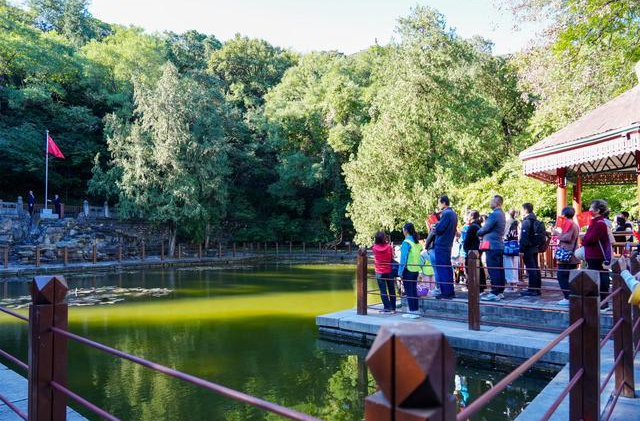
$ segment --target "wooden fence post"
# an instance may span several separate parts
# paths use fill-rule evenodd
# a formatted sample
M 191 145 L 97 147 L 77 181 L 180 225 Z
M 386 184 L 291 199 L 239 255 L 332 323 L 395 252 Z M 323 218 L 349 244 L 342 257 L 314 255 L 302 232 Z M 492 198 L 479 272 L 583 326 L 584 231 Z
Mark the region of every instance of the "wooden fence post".
M 620 273 L 626 269 L 625 259 L 617 259 L 612 266 L 612 290 L 614 291 L 621 287 L 621 291 L 616 296 L 612 298 L 613 310 L 613 324 L 614 326 L 622 319 L 620 326 L 614 334 L 614 356 L 616 357 L 622 352 L 622 359 L 616 368 L 615 373 L 615 380 L 616 390 L 622 385 L 621 397 L 635 398 L 634 361 L 634 345 L 632 327 L 632 310 L 629 302 L 630 292 Z
M 570 334 L 569 346 L 570 364 L 570 379 L 581 369 L 584 370 L 582 377 L 570 393 L 570 421 L 589 420 L 600 420 L 600 310 L 599 273 L 594 270 L 570 270 L 570 290 L 569 321 L 571 325 L 583 317 L 584 321 L 581 326 Z
M 67 266 L 68 264 L 68 248 L 66 245 L 63 249 L 63 262 L 64 266 Z
M 425 420 L 456 421 L 456 399 L 451 392 L 455 376 L 456 358 L 444 334 L 437 329 L 427 324 L 382 324 L 366 358 L 366 362 L 379 390 L 365 399 L 364 421 L 399 420 Z
M 161 240 L 160 260 L 163 261 L 164 259 L 165 251 L 164 244 L 164 240 Z
M 67 374 L 67 343 L 66 338 L 52 332 L 50 328 L 55 327 L 66 330 L 68 326 L 68 307 L 64 301 L 68 290 L 66 282 L 62 276 L 36 276 L 30 284 L 32 303 L 29 309 L 29 341 L 28 401 L 28 417 L 30 421 L 37 421 L 66 420 L 67 403 L 65 395 L 53 389 L 50 382 L 54 381 L 62 386 L 66 386 Z
M 368 286 L 367 279 L 367 252 L 366 248 L 362 248 L 358 251 L 357 262 L 357 315 L 367 315 L 367 310 Z
M 348 253 L 351 254 L 352 252 L 352 242 L 349 242 L 348 245 Z
M 4 248 L 3 253 L 3 264 L 5 269 L 7 269 L 9 265 L 9 259 L 8 261 L 9 253 L 9 248 L 8 246 Z
M 92 263 L 95 264 L 96 264 L 97 260 L 97 244 L 95 238 L 92 247 Z
M 142 242 L 141 243 L 141 250 L 140 257 L 142 261 L 144 261 L 146 256 L 146 252 L 145 245 L 144 241 Z
M 40 247 L 38 246 L 36 246 L 35 253 L 35 262 L 36 267 L 40 267 L 41 262 L 40 257 Z
M 468 300 L 468 326 L 469 330 L 480 331 L 480 320 L 479 287 L 480 272 L 479 259 L 479 252 L 475 250 L 470 250 L 467 255 L 467 278 Z

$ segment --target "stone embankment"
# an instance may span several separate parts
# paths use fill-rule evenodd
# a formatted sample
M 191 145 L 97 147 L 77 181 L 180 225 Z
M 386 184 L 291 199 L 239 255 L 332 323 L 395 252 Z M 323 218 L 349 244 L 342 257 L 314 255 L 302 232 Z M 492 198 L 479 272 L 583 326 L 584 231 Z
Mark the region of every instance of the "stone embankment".
M 10 251 L 9 260 L 14 263 L 23 264 L 30 264 L 34 262 L 37 246 L 40 251 L 40 259 L 42 263 L 59 261 L 66 247 L 69 261 L 89 260 L 93 258 L 93 246 L 96 245 L 96 260 L 113 259 L 117 252 L 120 244 L 123 248 L 125 255 L 131 257 L 138 254 L 142 243 L 158 247 L 166 235 L 165 231 L 142 222 L 122 221 L 111 219 L 88 218 L 82 215 L 75 218 L 67 218 L 56 220 L 45 220 L 31 219 L 27 213 L 20 215 L 0 216 L 0 247 L 8 246 Z

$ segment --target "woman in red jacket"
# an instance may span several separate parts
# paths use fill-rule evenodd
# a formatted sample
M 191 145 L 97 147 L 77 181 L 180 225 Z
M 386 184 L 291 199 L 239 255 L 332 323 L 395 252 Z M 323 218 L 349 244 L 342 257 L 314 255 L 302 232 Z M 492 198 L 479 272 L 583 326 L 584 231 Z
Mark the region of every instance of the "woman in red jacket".
M 372 249 L 374 256 L 375 277 L 380 290 L 380 294 L 384 309 L 382 312 L 395 312 L 396 308 L 396 299 L 395 288 L 392 271 L 393 255 L 393 251 L 391 245 L 387 242 L 385 233 L 380 231 L 375 234 L 375 243 Z
M 605 215 L 608 211 L 608 206 L 606 201 L 598 199 L 591 201 L 590 210 L 592 215 L 592 219 L 582 242 L 585 252 L 585 258 L 588 269 L 591 269 L 600 271 L 600 286 L 601 300 L 604 300 L 608 295 L 610 280 L 608 270 L 604 266 L 608 266 L 611 262 L 611 246 L 608 231 L 608 227 L 605 221 Z M 607 303 L 601 307 L 604 311 L 609 308 L 609 304 Z

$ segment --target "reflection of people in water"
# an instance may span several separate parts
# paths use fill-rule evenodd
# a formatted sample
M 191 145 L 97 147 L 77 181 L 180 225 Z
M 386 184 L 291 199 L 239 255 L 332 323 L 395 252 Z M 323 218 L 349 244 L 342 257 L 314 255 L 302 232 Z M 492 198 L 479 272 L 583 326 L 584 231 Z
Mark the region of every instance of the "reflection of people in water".
M 458 375 L 455 375 L 455 387 L 454 394 L 456 398 L 459 408 L 463 408 L 467 406 L 468 401 L 469 397 L 469 394 L 466 377 Z

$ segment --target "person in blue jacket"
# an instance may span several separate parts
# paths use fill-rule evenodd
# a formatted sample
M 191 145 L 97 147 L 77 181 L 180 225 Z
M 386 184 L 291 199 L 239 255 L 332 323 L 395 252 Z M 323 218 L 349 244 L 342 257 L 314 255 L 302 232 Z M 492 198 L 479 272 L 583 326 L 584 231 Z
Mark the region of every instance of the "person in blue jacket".
M 439 198 L 438 203 L 440 210 L 440 219 L 434 228 L 436 236 L 433 251 L 435 258 L 435 263 L 434 268 L 437 273 L 436 280 L 440 289 L 440 295 L 435 296 L 438 299 L 450 299 L 455 297 L 453 281 L 453 268 L 451 262 L 451 254 L 453 245 L 457 231 L 458 221 L 458 216 L 450 206 L 450 201 L 448 196 L 444 195 Z
M 506 218 L 502 209 L 503 199 L 501 195 L 494 195 L 490 202 L 490 206 L 493 210 L 482 227 L 478 232 L 478 236 L 482 238 L 482 242 L 488 242 L 488 249 L 483 250 L 486 255 L 486 263 L 491 281 L 491 291 L 481 294 L 481 300 L 490 301 L 498 301 L 505 297 L 503 295 L 505 283 L 505 276 L 503 262 L 504 245 L 503 240 L 506 222 Z

